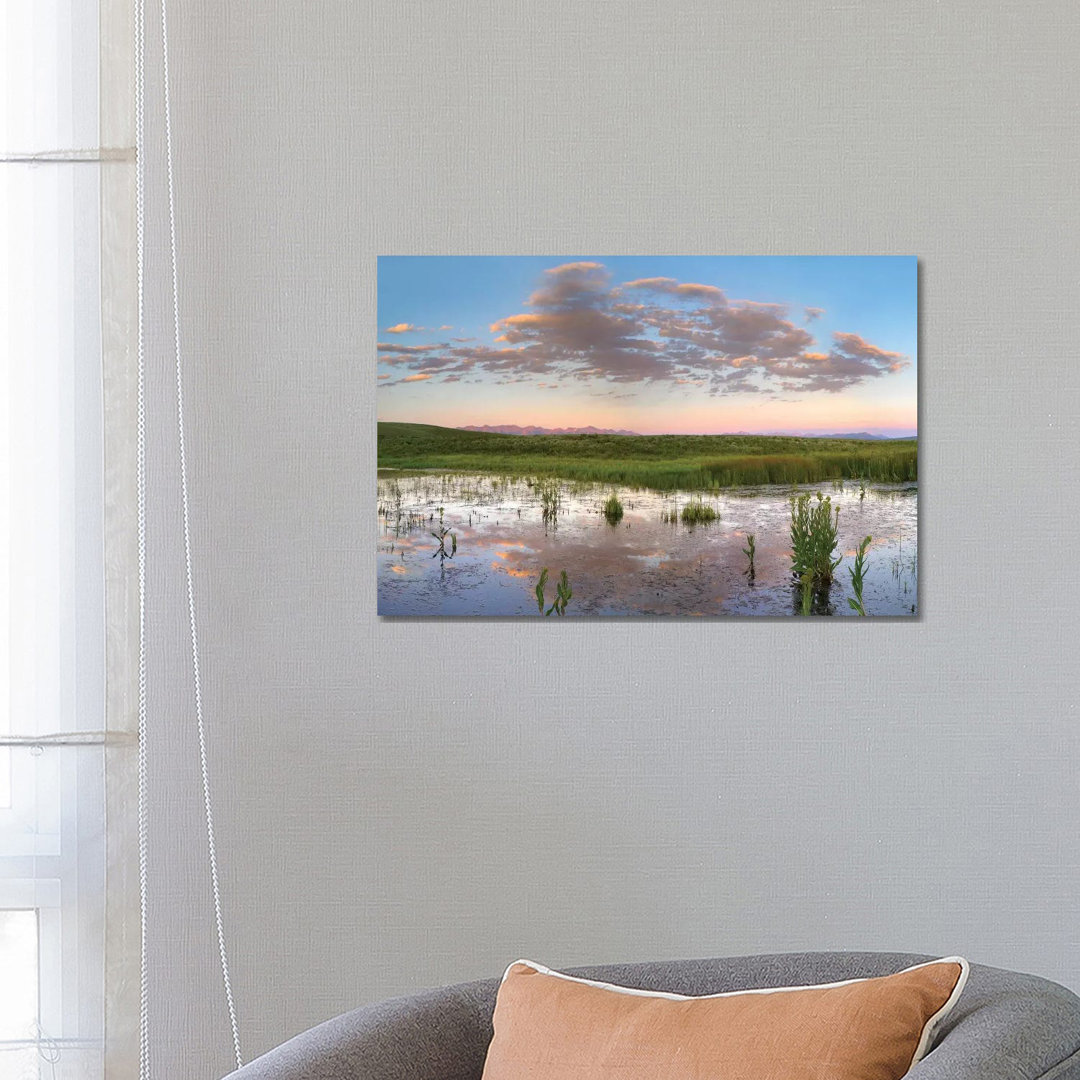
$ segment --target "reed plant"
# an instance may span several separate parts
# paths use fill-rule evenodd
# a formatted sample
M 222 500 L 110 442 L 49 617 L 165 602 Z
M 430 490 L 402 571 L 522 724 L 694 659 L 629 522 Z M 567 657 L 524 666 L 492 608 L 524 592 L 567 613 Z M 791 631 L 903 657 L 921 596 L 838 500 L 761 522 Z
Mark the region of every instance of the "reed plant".
M 839 509 L 832 506 L 831 498 L 818 491 L 815 502 L 808 493 L 790 499 L 791 513 L 790 533 L 792 548 L 792 570 L 794 578 L 801 583 L 808 574 L 812 587 L 816 590 L 826 590 L 832 583 L 836 567 L 840 564 L 842 557 L 832 558 L 836 547 Z
M 565 615 L 567 606 L 573 595 L 566 570 L 561 571 L 560 578 L 556 585 L 556 593 L 553 603 L 545 611 L 545 588 L 548 581 L 548 568 L 544 567 L 542 571 L 534 590 L 537 600 L 539 612 L 547 616 L 554 614 L 558 616 Z
M 545 589 L 548 579 L 548 568 L 544 567 L 542 571 L 534 590 L 537 601 L 539 613 L 543 615 L 545 602 Z
M 557 524 L 557 520 L 562 504 L 562 498 L 561 487 L 558 481 L 549 478 L 538 481 L 535 486 L 540 498 L 542 517 L 545 526 Z
M 431 531 L 430 533 L 438 542 L 438 547 L 431 557 L 434 558 L 439 557 L 442 561 L 448 558 L 452 559 L 456 555 L 457 547 L 457 541 L 456 534 L 448 528 L 441 526 L 438 531 Z M 447 552 L 446 545 L 448 539 L 451 543 L 451 550 Z
M 609 525 L 617 525 L 624 515 L 624 510 L 623 506 L 616 493 L 611 493 L 602 506 L 602 512 Z
M 750 579 L 754 579 L 755 575 L 755 534 L 749 532 L 746 536 L 748 546 L 742 549 L 744 554 L 748 557 L 748 564 L 747 575 Z
M 684 524 L 692 525 L 701 524 L 709 524 L 715 522 L 720 516 L 716 509 L 711 505 L 706 503 L 701 499 L 693 499 L 684 506 L 681 515 L 681 519 Z
M 848 570 L 851 579 L 852 587 L 855 594 L 854 598 L 848 597 L 848 605 L 861 616 L 866 616 L 863 598 L 863 587 L 865 578 L 866 562 L 866 554 L 872 538 L 868 535 L 862 541 L 857 550 L 854 566 Z

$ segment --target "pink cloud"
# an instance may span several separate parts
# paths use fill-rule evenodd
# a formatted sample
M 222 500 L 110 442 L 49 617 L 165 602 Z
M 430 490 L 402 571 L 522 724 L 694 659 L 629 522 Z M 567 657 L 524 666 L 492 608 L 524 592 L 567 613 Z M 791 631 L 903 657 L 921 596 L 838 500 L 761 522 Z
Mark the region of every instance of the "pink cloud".
M 664 277 L 657 278 L 639 279 L 625 283 L 623 288 L 645 290 L 657 293 L 665 293 L 682 298 L 699 299 L 711 303 L 723 305 L 727 302 L 723 290 L 715 286 L 693 283 L 680 283 L 675 279 Z
M 380 361 L 414 371 L 400 382 L 453 376 L 455 381 L 484 374 L 497 376 L 500 383 L 517 382 L 543 376 L 622 383 L 666 382 L 672 385 L 707 385 L 712 394 L 788 391 L 835 391 L 902 370 L 911 360 L 902 354 L 884 349 L 853 333 L 834 333 L 831 348 L 824 352 L 807 326 L 794 323 L 785 304 L 730 298 L 719 286 L 664 277 L 640 278 L 615 286 L 605 265 L 585 260 L 547 269 L 524 305 L 531 310 L 508 314 L 491 323 L 492 346 L 458 338 L 440 344 L 409 346 L 379 343 Z M 803 308 L 806 324 L 819 317 L 821 308 Z M 642 301 L 628 299 L 627 293 L 642 294 Z

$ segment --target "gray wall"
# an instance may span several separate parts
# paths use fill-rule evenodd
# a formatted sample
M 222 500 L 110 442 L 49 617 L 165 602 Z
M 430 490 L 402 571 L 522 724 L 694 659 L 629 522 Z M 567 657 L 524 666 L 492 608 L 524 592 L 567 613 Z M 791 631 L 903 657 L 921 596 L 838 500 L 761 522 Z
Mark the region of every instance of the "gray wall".
M 1069 2 L 782 3 L 777 0 L 306 3 L 193 1 L 172 6 L 173 82 L 196 585 L 225 912 L 242 1034 L 249 1056 L 339 1010 L 418 987 L 496 973 L 521 954 L 552 964 L 814 948 L 914 949 L 1029 970 L 1080 988 L 1077 611 L 1075 424 L 1080 390 L 1075 351 L 1078 7 Z M 446 253 L 915 253 L 921 257 L 922 615 L 917 622 L 490 622 L 437 626 L 376 619 L 373 562 L 375 255 Z M 160 208 L 161 172 L 152 168 L 153 350 L 151 480 L 154 1034 L 159 1075 L 213 1077 L 231 1062 L 209 905 L 186 646 Z

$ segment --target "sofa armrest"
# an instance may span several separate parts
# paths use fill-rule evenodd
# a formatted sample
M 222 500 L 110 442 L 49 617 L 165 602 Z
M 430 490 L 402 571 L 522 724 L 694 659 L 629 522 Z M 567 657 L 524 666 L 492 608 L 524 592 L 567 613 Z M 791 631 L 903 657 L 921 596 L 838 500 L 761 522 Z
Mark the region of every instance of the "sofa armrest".
M 231 1074 L 225 1080 L 480 1080 L 491 1035 L 491 1009 L 496 985 L 490 980 L 433 990 L 364 1007 L 335 1018 L 302 1033 Z
M 973 965 L 967 986 L 936 1039 L 934 1049 L 908 1073 L 907 1080 L 1080 1080 L 1080 1002 L 1072 992 L 1057 984 L 1033 976 Z

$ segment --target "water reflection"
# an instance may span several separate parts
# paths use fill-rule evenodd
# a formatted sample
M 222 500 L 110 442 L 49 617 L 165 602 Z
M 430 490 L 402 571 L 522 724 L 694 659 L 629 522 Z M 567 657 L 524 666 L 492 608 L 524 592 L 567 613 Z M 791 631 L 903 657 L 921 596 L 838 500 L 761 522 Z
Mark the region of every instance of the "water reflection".
M 860 485 L 771 486 L 726 490 L 704 498 L 720 515 L 712 524 L 687 525 L 678 519 L 691 494 L 560 482 L 554 513 L 550 488 L 526 479 L 448 474 L 381 474 L 378 481 L 378 610 L 380 615 L 537 615 L 533 586 L 546 565 L 554 578 L 565 568 L 574 589 L 567 616 L 656 615 L 792 615 L 801 612 L 801 592 L 791 584 L 788 497 L 803 490 L 824 490 L 840 508 L 838 550 L 844 556 L 832 588 L 814 598 L 812 612 L 823 615 L 853 615 L 846 598 L 851 594 L 848 568 L 864 535 L 874 537 L 868 554 L 864 602 L 869 615 L 911 615 L 917 612 L 917 487 L 909 485 Z M 603 514 L 602 504 L 614 490 L 623 506 L 623 518 L 611 525 Z M 452 558 L 434 558 L 444 529 L 457 542 Z M 753 578 L 748 574 L 747 535 L 753 533 L 756 543 Z

